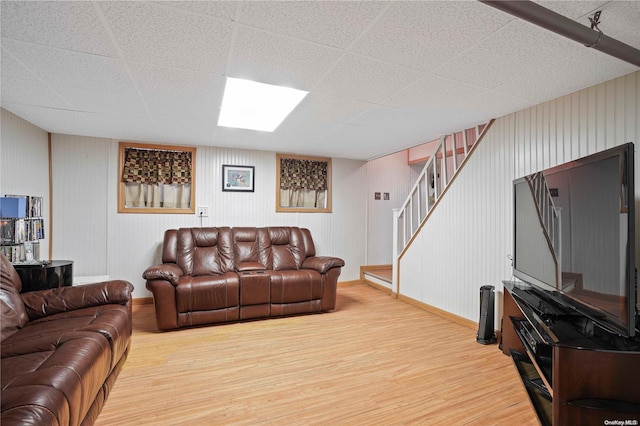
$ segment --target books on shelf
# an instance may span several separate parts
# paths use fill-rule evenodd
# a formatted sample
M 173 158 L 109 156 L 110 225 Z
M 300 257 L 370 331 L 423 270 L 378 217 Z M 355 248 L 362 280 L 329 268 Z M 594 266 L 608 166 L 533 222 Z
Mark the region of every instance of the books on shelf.
M 45 238 L 45 233 L 43 216 L 43 197 L 22 195 L 6 195 L 0 198 L 0 252 L 4 255 L 13 263 L 29 263 L 38 262 L 40 258 L 40 246 L 38 241 Z
M 0 246 L 0 253 L 5 256 L 12 263 L 26 263 L 39 262 L 40 258 L 40 244 L 37 242 L 27 242 L 22 244 L 4 245 Z
M 42 217 L 43 197 L 36 196 L 16 195 L 7 195 L 4 197 L 0 197 L 0 217 L 5 218 L 31 218 Z
M 23 243 L 26 241 L 36 241 L 45 238 L 44 225 L 43 219 L 39 218 L 33 219 L 24 219 L 2 218 L 0 221 L 0 244 L 10 244 Z

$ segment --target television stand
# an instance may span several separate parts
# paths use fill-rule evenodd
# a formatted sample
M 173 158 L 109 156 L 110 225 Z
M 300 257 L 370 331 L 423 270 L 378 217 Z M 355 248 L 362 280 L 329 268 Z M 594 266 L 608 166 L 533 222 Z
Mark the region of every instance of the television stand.
M 614 334 L 594 336 L 584 332 L 575 317 L 552 313 L 559 306 L 547 306 L 550 302 L 524 283 L 504 282 L 504 292 L 502 329 L 500 346 L 504 354 L 511 356 L 540 421 L 544 425 L 591 424 L 640 424 L 640 393 L 637 388 L 640 381 L 640 345 L 637 340 L 623 338 Z

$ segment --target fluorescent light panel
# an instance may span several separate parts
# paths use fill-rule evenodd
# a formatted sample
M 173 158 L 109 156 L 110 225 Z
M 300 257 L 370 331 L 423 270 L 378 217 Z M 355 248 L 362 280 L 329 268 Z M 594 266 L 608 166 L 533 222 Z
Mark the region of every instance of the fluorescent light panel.
M 270 132 L 274 131 L 280 124 L 309 92 L 241 79 L 227 77 L 218 125 L 222 126 Z

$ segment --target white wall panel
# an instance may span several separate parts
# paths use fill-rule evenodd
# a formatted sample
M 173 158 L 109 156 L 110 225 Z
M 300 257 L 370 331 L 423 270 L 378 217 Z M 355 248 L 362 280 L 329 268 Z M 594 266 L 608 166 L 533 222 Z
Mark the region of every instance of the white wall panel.
M 1 115 L 0 152 L 0 195 L 13 194 L 41 196 L 44 200 L 43 215 L 46 239 L 40 240 L 40 259 L 49 259 L 49 235 L 51 231 L 51 225 L 49 221 L 49 172 L 48 149 L 48 135 L 45 131 L 4 109 L 0 107 Z
M 414 298 L 420 293 L 420 301 L 477 322 L 479 311 L 479 288 L 483 285 L 495 285 L 498 293 L 502 291 L 501 281 L 511 277 L 511 263 L 507 256 L 512 252 L 512 179 L 631 141 L 636 143 L 635 163 L 639 165 L 640 135 L 640 71 L 498 119 L 488 133 L 423 228 L 415 243 L 400 260 L 400 293 Z M 635 174 L 636 202 L 638 207 L 640 198 L 640 171 Z M 501 315 L 501 304 L 496 312 L 496 321 Z M 419 281 L 422 289 L 419 293 L 415 287 Z M 636 227 L 638 228 L 640 214 L 636 214 Z M 636 242 L 636 257 L 639 253 L 637 237 Z
M 393 209 L 400 208 L 404 202 L 414 182 L 418 176 L 408 164 L 406 151 L 396 153 L 374 160 L 367 163 L 367 182 L 366 193 L 362 191 L 366 197 L 367 211 L 367 231 L 368 239 L 366 265 L 392 264 L 393 250 Z M 381 192 L 381 200 L 374 200 L 374 192 Z M 382 195 L 387 191 L 390 195 L 389 200 L 384 200 Z
M 135 286 L 134 297 L 149 297 L 141 275 L 147 267 L 160 262 L 160 252 L 164 231 L 171 228 L 204 226 L 300 226 L 311 229 L 318 254 L 341 256 L 347 263 L 341 274 L 340 281 L 359 279 L 359 266 L 365 263 L 364 254 L 366 242 L 366 199 L 362 190 L 366 185 L 366 169 L 365 162 L 333 158 L 333 212 L 320 214 L 304 213 L 275 213 L 275 186 L 276 156 L 274 152 L 242 150 L 212 147 L 197 147 L 196 162 L 196 206 L 209 206 L 209 217 L 202 220 L 193 214 L 117 214 L 117 187 L 118 141 L 61 135 L 56 135 L 53 146 L 54 156 L 54 187 L 56 216 L 65 219 L 55 220 L 55 232 L 65 238 L 55 239 L 55 251 L 75 261 L 74 272 L 81 275 L 104 275 L 132 282 Z M 255 166 L 255 193 L 222 192 L 222 164 Z M 88 200 L 89 212 L 82 206 L 82 200 Z M 93 170 L 91 180 L 85 177 L 89 169 Z M 97 232 L 88 234 L 95 226 Z
M 53 167 L 52 178 L 53 222 L 52 227 L 53 235 L 52 258 L 74 260 L 73 270 L 74 276 L 89 276 L 108 275 L 107 262 L 109 254 L 106 237 L 109 231 L 107 224 L 107 202 L 109 158 L 109 139 L 84 137 L 53 134 L 52 139 L 52 161 Z

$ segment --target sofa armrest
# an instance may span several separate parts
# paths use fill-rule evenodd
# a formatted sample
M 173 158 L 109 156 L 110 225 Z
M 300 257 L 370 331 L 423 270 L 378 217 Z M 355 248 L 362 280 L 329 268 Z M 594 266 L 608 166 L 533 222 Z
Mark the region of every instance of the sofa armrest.
M 302 265 L 302 269 L 313 269 L 323 274 L 332 268 L 341 267 L 345 266 L 344 260 L 335 257 L 321 256 L 313 256 L 305 259 Z
M 164 280 L 168 281 L 175 286 L 177 286 L 179 282 L 179 278 L 183 276 L 183 272 L 181 268 L 175 264 L 169 263 L 165 264 L 157 265 L 147 268 L 143 274 L 143 278 L 149 281 L 152 280 Z
M 246 272 L 261 271 L 265 271 L 265 267 L 262 263 L 256 262 L 241 262 L 235 268 L 237 272 Z
M 129 305 L 131 298 L 131 294 L 133 290 L 133 285 L 127 281 L 121 280 L 112 280 L 103 282 L 76 286 L 67 286 L 45 290 L 28 292 L 21 294 L 28 315 L 30 320 L 89 307 L 111 304 Z

